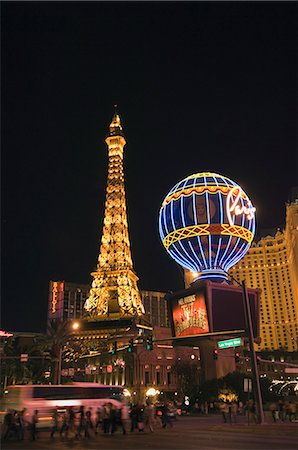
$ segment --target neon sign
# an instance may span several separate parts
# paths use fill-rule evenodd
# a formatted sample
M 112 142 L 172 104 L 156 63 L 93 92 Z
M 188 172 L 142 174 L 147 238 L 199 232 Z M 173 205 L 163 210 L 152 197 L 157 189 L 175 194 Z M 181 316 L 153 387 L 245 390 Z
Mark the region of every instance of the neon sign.
M 191 175 L 178 183 L 169 191 L 162 204 L 159 214 L 159 231 L 162 242 L 167 251 L 174 260 L 184 267 L 198 274 L 198 279 L 207 278 L 220 281 L 227 278 L 226 273 L 234 265 L 245 255 L 253 239 L 255 231 L 255 210 L 249 198 L 239 185 L 227 177 L 211 172 L 203 172 Z
M 63 281 L 60 281 L 56 282 L 50 282 L 52 283 L 51 300 L 51 311 L 53 314 L 57 312 L 57 307 L 59 310 L 59 305 L 61 302 L 63 297 L 64 283 Z
M 57 302 L 58 288 L 58 284 L 57 282 L 53 282 L 52 295 L 52 313 L 55 313 L 57 308 Z
M 240 198 L 245 196 L 242 190 L 238 187 L 234 187 L 234 188 L 230 190 L 227 196 L 226 205 L 228 221 L 231 226 L 235 224 L 232 218 L 232 213 L 237 216 L 242 214 L 246 215 L 248 220 L 252 220 L 255 215 L 256 208 L 252 206 L 248 198 L 247 197 L 247 202 L 248 206 L 240 205 Z M 235 196 L 235 199 L 232 197 Z

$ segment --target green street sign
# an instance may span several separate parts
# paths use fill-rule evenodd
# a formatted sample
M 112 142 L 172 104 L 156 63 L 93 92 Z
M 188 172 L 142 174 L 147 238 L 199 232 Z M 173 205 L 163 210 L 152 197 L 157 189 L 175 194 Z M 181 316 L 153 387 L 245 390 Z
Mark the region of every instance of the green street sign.
M 234 347 L 242 346 L 242 339 L 240 338 L 235 338 L 231 339 L 222 341 L 218 341 L 218 348 L 221 349 L 227 348 Z

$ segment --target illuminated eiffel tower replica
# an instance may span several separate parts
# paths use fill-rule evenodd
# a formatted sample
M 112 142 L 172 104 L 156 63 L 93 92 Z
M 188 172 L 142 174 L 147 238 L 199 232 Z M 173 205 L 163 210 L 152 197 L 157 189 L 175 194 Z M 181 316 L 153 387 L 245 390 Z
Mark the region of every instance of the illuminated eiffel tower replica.
M 94 278 L 88 299 L 85 304 L 85 309 L 91 317 L 101 318 L 101 320 L 109 318 L 120 319 L 127 317 L 141 316 L 145 313 L 137 284 L 138 278 L 133 269 L 128 229 L 125 192 L 123 163 L 124 147 L 126 143 L 119 115 L 115 112 L 109 127 L 109 133 L 105 141 L 108 147 L 108 173 L 104 221 L 100 251 L 98 261 L 97 270 L 90 275 Z
M 125 195 L 123 162 L 125 139 L 120 118 L 115 108 L 115 112 L 109 127 L 109 132 L 105 140 L 108 147 L 108 172 L 104 219 L 100 250 L 96 271 L 91 273 L 93 280 L 89 294 L 84 306 L 85 311 L 84 318 L 78 322 L 78 326 L 74 333 L 77 339 L 83 339 L 91 351 L 97 350 L 104 346 L 109 350 L 117 338 L 118 348 L 131 338 L 146 332 L 146 330 L 152 329 L 146 315 L 137 284 L 138 278 L 133 268 L 129 237 Z

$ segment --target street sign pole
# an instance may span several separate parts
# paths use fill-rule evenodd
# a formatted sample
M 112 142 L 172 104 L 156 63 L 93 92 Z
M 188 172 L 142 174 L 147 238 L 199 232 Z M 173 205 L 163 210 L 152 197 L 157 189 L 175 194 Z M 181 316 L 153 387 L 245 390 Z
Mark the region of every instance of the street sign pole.
M 251 357 L 251 364 L 253 379 L 253 391 L 260 424 L 264 424 L 264 414 L 262 400 L 260 384 L 258 370 L 256 354 L 254 347 L 254 343 L 252 322 L 250 306 L 249 301 L 246 284 L 244 280 L 242 282 L 243 296 L 245 313 L 246 319 L 249 342 Z

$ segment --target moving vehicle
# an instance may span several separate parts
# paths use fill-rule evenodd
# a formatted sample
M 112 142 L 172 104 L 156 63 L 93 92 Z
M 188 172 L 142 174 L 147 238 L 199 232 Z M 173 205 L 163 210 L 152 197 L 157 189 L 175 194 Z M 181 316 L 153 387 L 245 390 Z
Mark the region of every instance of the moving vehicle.
M 82 404 L 87 409 L 92 408 L 92 413 L 95 419 L 96 408 L 102 408 L 103 404 L 110 402 L 117 408 L 124 406 L 124 417 L 129 417 L 128 406 L 126 400 L 126 389 L 122 386 L 113 386 L 84 382 L 80 382 L 67 385 L 16 385 L 8 386 L 5 396 L 1 400 L 1 411 L 2 413 L 8 410 L 15 410 L 19 411 L 26 407 L 26 419 L 30 420 L 35 409 L 39 411 L 39 420 L 38 427 L 42 428 L 51 426 L 51 414 L 57 406 L 61 411 L 67 407 L 72 405 L 77 410 Z

